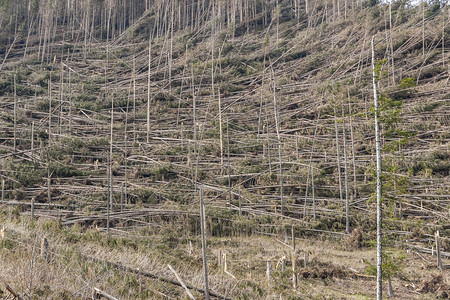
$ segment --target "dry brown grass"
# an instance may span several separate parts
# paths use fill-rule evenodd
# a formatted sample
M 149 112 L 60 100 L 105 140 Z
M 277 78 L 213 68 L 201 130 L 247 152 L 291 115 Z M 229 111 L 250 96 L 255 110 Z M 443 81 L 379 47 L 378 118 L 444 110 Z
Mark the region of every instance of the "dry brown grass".
M 32 225 L 28 217 L 2 218 L 1 223 L 6 227 L 4 240 L 0 251 L 1 277 L 23 295 L 32 295 L 33 299 L 82 299 L 90 296 L 92 287 L 97 287 L 122 299 L 156 299 L 185 297 L 184 291 L 179 287 L 133 274 L 84 259 L 79 254 L 120 264 L 169 278 L 176 279 L 166 266 L 169 262 L 186 282 L 198 287 L 203 287 L 201 249 L 198 237 L 192 237 L 193 255 L 189 257 L 189 239 L 175 238 L 167 247 L 167 236 L 155 234 L 145 237 L 122 237 L 113 233 L 108 242 L 106 234 L 95 229 L 84 229 L 79 226 L 61 227 L 54 221 L 42 219 Z M 344 240 L 333 240 L 325 237 L 309 238 L 298 238 L 296 242 L 299 283 L 297 290 L 291 288 L 291 249 L 276 240 L 274 236 L 252 236 L 218 238 L 208 237 L 209 278 L 211 290 L 231 298 L 272 299 L 371 299 L 375 293 L 375 280 L 365 274 L 366 262 L 375 263 L 375 250 L 366 248 L 354 249 L 343 247 Z M 401 276 L 392 279 L 397 299 L 428 299 L 441 286 L 436 295 L 446 295 L 442 292 L 450 283 L 445 271 L 440 276 L 432 256 L 408 252 Z M 218 249 L 222 249 L 227 255 L 228 270 L 236 279 L 224 272 L 217 262 Z M 40 241 L 46 235 L 50 243 L 50 253 L 47 260 L 39 256 Z M 269 282 L 266 277 L 266 260 L 271 260 L 272 277 Z M 276 265 L 283 255 L 287 258 L 286 272 L 281 273 L 281 264 Z M 307 268 L 303 266 L 303 254 L 307 253 Z M 194 296 L 201 298 L 201 294 L 194 291 Z M 432 280 L 439 276 L 437 283 Z M 30 291 L 30 278 L 33 286 Z M 450 264 L 445 259 L 443 264 Z M 3 296 L 8 294 L 3 289 Z

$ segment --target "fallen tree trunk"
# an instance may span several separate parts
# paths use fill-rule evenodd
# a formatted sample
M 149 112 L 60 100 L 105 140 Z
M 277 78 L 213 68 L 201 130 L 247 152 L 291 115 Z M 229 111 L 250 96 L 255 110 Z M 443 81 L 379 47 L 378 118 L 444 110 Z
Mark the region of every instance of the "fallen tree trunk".
M 96 263 L 104 264 L 115 268 L 124 270 L 124 271 L 136 274 L 166 282 L 175 285 L 182 287 L 182 284 L 177 281 L 151 273 L 129 267 L 116 263 L 104 260 L 101 260 L 94 257 L 84 255 L 80 255 L 82 258 L 90 260 Z M 216 298 L 228 300 L 232 300 L 232 299 L 215 293 L 210 291 L 209 292 L 210 296 L 216 297 Z M 203 289 L 195 287 L 189 284 L 184 284 L 188 289 L 195 290 L 199 292 L 204 294 L 205 291 Z

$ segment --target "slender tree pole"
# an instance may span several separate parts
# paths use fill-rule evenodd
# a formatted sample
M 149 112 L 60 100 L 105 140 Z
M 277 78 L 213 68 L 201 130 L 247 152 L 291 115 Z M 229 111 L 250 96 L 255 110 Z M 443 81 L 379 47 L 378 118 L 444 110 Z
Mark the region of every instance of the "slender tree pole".
M 382 185 L 381 180 L 381 160 L 380 143 L 380 139 L 378 119 L 379 109 L 378 107 L 377 90 L 375 68 L 374 38 L 372 37 L 371 47 L 372 49 L 372 66 L 374 101 L 375 114 L 374 118 L 375 126 L 376 152 L 377 176 L 377 300 L 382 300 L 382 229 L 382 221 L 381 198 Z
M 230 148 L 229 129 L 229 119 L 227 119 L 227 160 L 228 166 L 227 164 L 228 182 L 228 195 L 229 207 L 231 208 L 232 195 L 231 190 L 231 176 L 230 172 L 231 172 L 230 152 Z
M 203 266 L 204 273 L 205 289 L 205 300 L 209 300 L 208 277 L 207 262 L 206 249 L 205 228 L 204 220 L 205 218 L 205 214 L 203 200 L 203 190 L 204 189 L 200 188 L 200 214 L 201 234 L 202 246 Z
M 278 114 L 276 97 L 275 84 L 275 77 L 273 69 L 272 70 L 272 77 L 273 89 L 274 111 L 275 123 L 277 138 L 278 147 L 279 165 L 280 187 L 280 192 L 281 208 L 280 212 L 282 216 L 284 212 L 283 186 L 283 182 L 282 165 L 281 146 L 281 142 L 279 126 Z
M 32 121 L 31 130 L 31 151 L 35 150 L 34 149 L 34 121 Z
M 13 110 L 14 117 L 13 115 L 14 123 L 14 153 L 16 153 L 17 147 L 17 140 L 16 142 L 17 134 L 17 101 L 16 82 L 16 73 L 14 73 L 14 112 Z
M 110 218 L 110 177 L 111 174 L 110 169 L 110 156 L 108 152 L 106 171 L 107 173 L 107 181 L 106 198 L 107 204 L 106 202 L 107 210 L 107 233 L 109 237 Z
M 220 88 L 219 86 L 218 91 L 219 117 L 219 130 L 220 148 L 220 158 L 221 172 L 223 167 L 224 162 L 223 155 L 224 150 L 223 147 L 223 138 L 222 119 L 222 108 L 221 101 Z
M 344 110 L 344 106 L 342 103 L 342 108 L 343 128 L 343 142 L 344 162 L 344 168 L 345 188 L 345 200 L 346 220 L 346 233 L 348 234 L 350 230 L 349 227 L 350 227 L 349 216 L 349 197 L 348 176 L 348 162 L 347 157 L 346 136 L 346 132 L 345 127 L 346 127 Z
M 353 129 L 352 118 L 353 120 L 352 113 L 351 103 L 349 103 L 350 123 L 351 144 L 352 148 L 352 160 L 353 174 L 353 178 L 354 184 L 353 182 L 354 188 L 354 199 L 358 198 L 357 197 L 357 177 L 356 172 L 355 153 L 354 138 Z
M 192 87 L 193 107 L 193 127 L 194 133 L 193 131 L 194 139 L 194 152 L 196 159 L 196 165 L 195 170 L 193 173 L 193 179 L 195 187 L 195 190 L 197 190 L 197 165 L 198 161 L 197 148 L 197 131 L 196 110 L 196 102 L 195 89 L 194 74 L 193 67 L 191 64 L 192 83 Z
M 152 46 L 151 41 L 152 37 L 149 38 L 149 43 L 148 62 L 148 77 L 147 96 L 147 134 L 146 139 L 147 145 L 149 142 L 150 122 L 150 105 L 151 93 L 150 89 L 151 79 L 151 52 Z
M 3 202 L 5 198 L 5 180 L 2 176 L 1 183 L 1 201 Z
M 48 125 L 48 145 L 50 148 L 51 142 L 51 134 L 52 116 L 52 95 L 51 78 L 51 74 L 50 72 L 50 77 L 48 80 L 48 84 L 49 102 L 49 106 Z
M 339 192 L 341 202 L 343 200 L 342 185 L 341 167 L 340 162 L 339 141 L 337 119 L 336 107 L 334 105 L 334 118 L 335 132 L 336 148 L 337 162 L 338 172 Z
M 313 140 L 311 148 L 309 165 L 308 169 L 306 185 L 305 192 L 305 198 L 304 207 L 303 218 L 306 218 L 306 210 L 308 193 L 309 183 L 309 178 L 311 178 L 312 191 L 313 203 L 313 218 L 316 219 L 315 195 L 314 182 L 314 176 L 313 171 L 312 160 L 315 144 L 318 126 L 318 124 L 320 117 L 320 111 L 319 111 L 316 122 L 316 126 L 315 127 Z
M 109 168 L 110 176 L 109 174 L 110 182 L 110 201 L 109 205 L 112 210 L 113 206 L 113 182 L 112 165 L 113 145 L 113 134 L 114 114 L 114 97 L 112 97 L 111 100 L 111 106 L 110 135 L 110 140 L 109 159 Z

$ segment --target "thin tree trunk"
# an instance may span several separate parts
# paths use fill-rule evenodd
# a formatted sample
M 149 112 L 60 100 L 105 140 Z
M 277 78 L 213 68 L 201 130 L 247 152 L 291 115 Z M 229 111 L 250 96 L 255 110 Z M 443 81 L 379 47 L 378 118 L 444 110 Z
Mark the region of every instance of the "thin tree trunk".
M 32 122 L 31 131 L 31 150 L 33 153 L 34 147 L 34 121 Z
M 204 273 L 205 291 L 205 300 L 209 300 L 208 276 L 207 260 L 206 251 L 205 227 L 204 221 L 205 219 L 205 213 L 203 199 L 203 190 L 201 187 L 200 192 L 200 211 L 201 233 L 202 246 L 203 268 Z
M 219 110 L 219 130 L 220 148 L 220 161 L 221 169 L 222 171 L 224 161 L 223 160 L 223 139 L 222 120 L 222 114 L 221 95 L 220 88 L 219 86 L 218 92 Z
M 392 28 L 392 2 L 393 1 L 389 2 L 389 28 L 390 46 L 391 57 L 392 71 L 392 81 L 395 86 L 395 74 L 394 55 L 393 47 Z
M 306 212 L 307 200 L 309 184 L 309 178 L 311 177 L 312 184 L 313 202 L 313 217 L 315 220 L 316 216 L 315 199 L 314 178 L 313 171 L 312 160 L 315 144 L 317 131 L 318 127 L 318 123 L 320 118 L 320 110 L 317 117 L 317 119 L 314 134 L 312 146 L 311 147 L 310 160 L 308 169 L 306 186 L 305 191 L 305 198 L 304 207 L 303 218 L 306 218 Z
M 194 140 L 194 154 L 196 157 L 196 168 L 197 166 L 198 159 L 197 150 L 197 130 L 196 111 L 196 101 L 194 84 L 194 75 L 193 66 L 191 66 L 192 80 L 192 86 L 193 106 L 193 120 Z M 193 173 L 193 181 L 195 186 L 195 190 L 197 190 L 197 167 Z
M 151 42 L 152 38 L 151 36 L 149 39 L 149 43 L 148 62 L 148 77 L 147 96 L 147 131 L 146 140 L 147 144 L 149 143 L 150 123 L 150 110 L 151 92 L 150 88 L 151 80 L 151 54 L 152 46 Z
M 48 202 L 50 205 L 51 201 L 51 182 L 50 165 L 49 149 L 47 151 L 47 165 L 48 163 L 47 170 L 47 192 Z
M 109 160 L 110 180 L 110 208 L 113 209 L 113 188 L 112 169 L 113 149 L 113 134 L 114 114 L 114 97 L 111 97 L 111 106 L 110 135 L 110 141 Z
M 341 173 L 340 156 L 339 147 L 340 149 L 339 142 L 337 119 L 336 107 L 334 105 L 334 118 L 335 130 L 336 150 L 337 159 L 338 173 L 339 191 L 340 199 L 341 203 L 343 199 L 342 190 L 342 184 Z
M 426 1 L 422 0 L 422 51 L 423 57 L 425 57 L 425 25 L 425 2 Z
M 379 110 L 378 106 L 377 89 L 376 83 L 375 64 L 374 41 L 374 37 L 372 37 L 372 76 L 374 99 L 375 117 L 374 115 L 375 127 L 376 150 L 377 180 L 377 300 L 382 300 L 382 220 L 381 197 L 382 186 L 381 179 L 381 166 L 380 137 L 378 119 Z
M 345 195 L 345 199 L 346 203 L 345 207 L 346 213 L 346 233 L 348 234 L 350 231 L 349 226 L 350 228 L 349 213 L 349 198 L 348 177 L 348 162 L 347 157 L 346 136 L 346 132 L 345 127 L 346 127 L 344 110 L 344 106 L 342 103 L 342 108 L 343 128 L 343 141 L 344 161 L 344 165 Z
M 279 162 L 279 166 L 280 186 L 280 196 L 281 208 L 280 212 L 282 216 L 284 213 L 284 209 L 283 188 L 283 178 L 282 167 L 281 142 L 279 126 L 278 115 L 275 86 L 275 77 L 273 69 L 272 70 L 273 96 L 274 106 L 274 110 L 275 124 L 277 137 Z
M 230 171 L 231 173 L 231 166 L 230 168 L 231 163 L 230 158 L 230 148 L 229 129 L 229 118 L 227 121 L 227 155 L 228 167 L 227 165 L 228 171 L 227 170 L 228 176 L 228 195 L 229 207 L 231 208 L 232 195 L 231 190 L 231 176 Z
M 110 218 L 110 176 L 111 172 L 110 171 L 110 156 L 108 152 L 106 171 L 107 173 L 107 180 L 106 199 L 107 217 L 107 233 L 109 237 Z
M 17 149 L 17 140 L 16 142 L 17 136 L 17 102 L 16 83 L 16 73 L 14 73 L 14 109 L 13 114 L 14 124 L 14 142 L 13 140 L 14 146 L 14 153 L 16 153 Z
M 354 138 L 352 121 L 353 117 L 352 116 L 352 112 L 351 105 L 349 102 L 350 121 L 350 131 L 351 135 L 352 155 L 352 160 L 353 172 L 353 176 L 354 184 L 353 182 L 354 188 L 354 198 L 356 201 L 357 195 L 357 181 L 356 164 L 355 153 Z
M 3 202 L 5 198 L 5 181 L 3 177 L 1 180 L 1 201 Z

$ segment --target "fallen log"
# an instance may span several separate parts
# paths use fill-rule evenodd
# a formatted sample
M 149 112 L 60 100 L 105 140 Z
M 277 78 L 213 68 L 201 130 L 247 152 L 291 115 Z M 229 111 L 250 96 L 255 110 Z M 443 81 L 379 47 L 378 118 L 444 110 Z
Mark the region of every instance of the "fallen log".
M 80 255 L 82 258 L 90 260 L 96 263 L 102 264 L 119 269 L 123 270 L 127 272 L 136 274 L 166 282 L 178 286 L 183 287 L 182 284 L 177 281 L 158 275 L 137 269 L 121 265 L 121 264 L 108 261 L 85 255 Z M 232 299 L 222 295 L 209 291 L 209 295 L 220 299 L 233 300 Z M 189 284 L 184 284 L 188 289 L 195 290 L 203 294 L 204 294 L 204 290 L 196 287 Z

